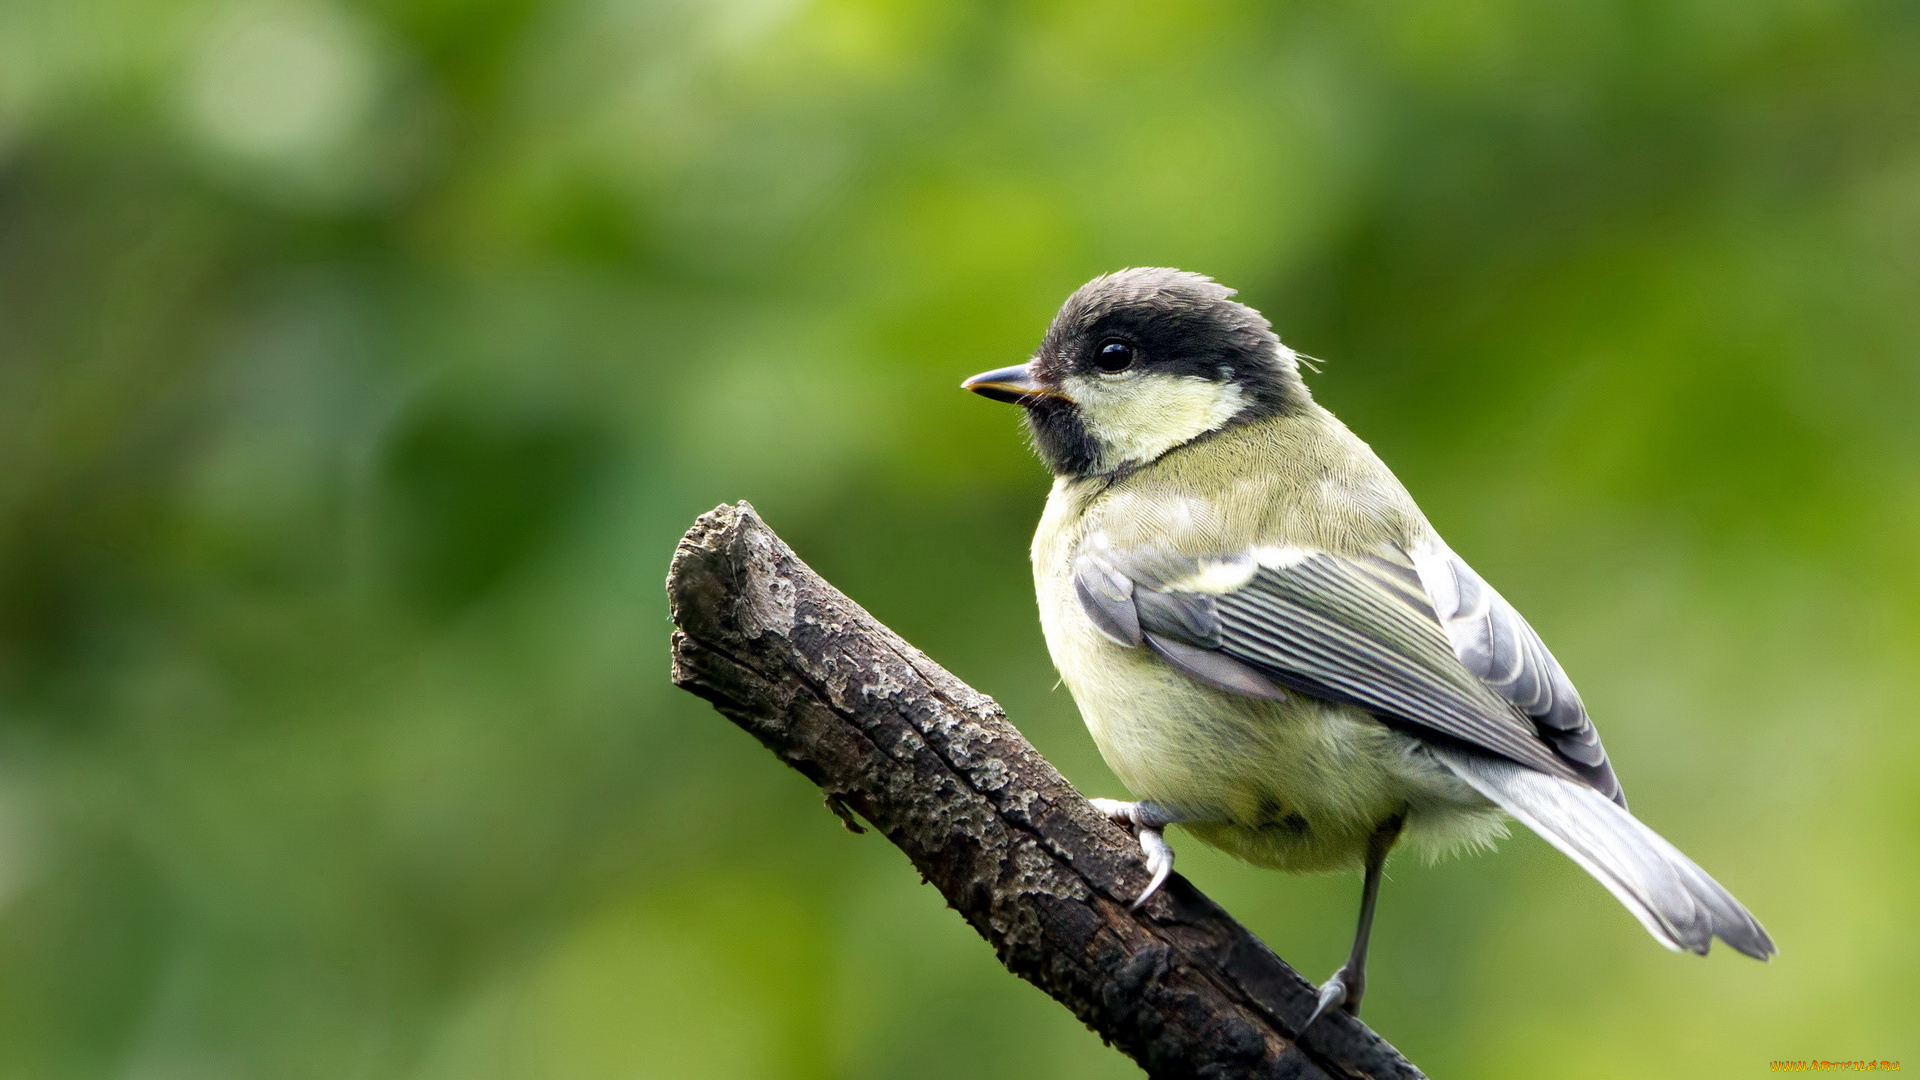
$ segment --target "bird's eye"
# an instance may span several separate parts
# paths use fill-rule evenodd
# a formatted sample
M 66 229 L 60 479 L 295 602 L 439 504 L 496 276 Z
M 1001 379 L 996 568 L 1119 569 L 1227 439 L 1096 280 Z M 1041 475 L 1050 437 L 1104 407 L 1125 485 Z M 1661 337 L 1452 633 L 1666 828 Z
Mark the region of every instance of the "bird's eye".
M 1132 366 L 1136 357 L 1135 348 L 1124 342 L 1113 341 L 1103 344 L 1097 351 L 1093 359 L 1093 366 L 1102 373 L 1118 373 Z

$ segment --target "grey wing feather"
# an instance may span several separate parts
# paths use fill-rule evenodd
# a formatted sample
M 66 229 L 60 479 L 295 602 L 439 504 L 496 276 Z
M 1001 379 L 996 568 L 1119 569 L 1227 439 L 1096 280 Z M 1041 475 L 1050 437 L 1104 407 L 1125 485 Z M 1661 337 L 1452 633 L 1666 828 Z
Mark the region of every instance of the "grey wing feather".
M 1763 961 L 1777 951 L 1768 933 L 1731 894 L 1670 843 L 1591 786 L 1544 774 L 1504 761 L 1451 748 L 1429 747 L 1427 752 L 1478 791 L 1562 851 L 1603 884 L 1667 947 L 1705 954 L 1716 936 L 1740 952 Z
M 1217 594 L 1184 589 L 1177 575 L 1194 572 L 1198 560 L 1181 560 L 1157 551 L 1118 553 L 1097 542 L 1086 545 L 1075 559 L 1075 586 L 1085 610 L 1103 634 L 1124 645 L 1146 641 L 1174 667 L 1205 682 L 1248 694 L 1250 687 L 1299 690 L 1310 695 L 1359 705 L 1388 719 L 1511 758 L 1536 769 L 1574 777 L 1573 766 L 1556 754 L 1517 709 L 1459 663 L 1407 556 L 1354 559 L 1312 552 L 1284 565 L 1257 567 L 1247 558 L 1231 569 L 1249 575 L 1240 586 Z
M 1158 551 L 1122 554 L 1094 544 L 1076 560 L 1076 588 L 1094 623 L 1121 644 L 1146 644 L 1175 669 L 1206 683 L 1253 696 L 1280 696 L 1286 688 L 1361 707 L 1424 735 L 1425 750 L 1474 789 L 1544 837 L 1604 884 L 1667 947 L 1705 953 L 1713 937 L 1762 960 L 1776 951 L 1770 937 L 1746 909 L 1694 863 L 1628 812 L 1591 722 L 1565 674 L 1525 621 L 1461 560 L 1437 541 L 1410 553 L 1396 549 L 1359 557 L 1289 550 L 1223 559 L 1176 559 Z
M 1128 647 L 1138 646 L 1143 639 L 1134 598 L 1134 581 L 1091 554 L 1082 554 L 1074 562 L 1074 586 L 1080 603 L 1099 632 L 1116 643 Z
M 1286 698 L 1286 690 L 1255 668 L 1235 660 L 1219 651 L 1194 645 L 1153 633 L 1147 633 L 1144 640 L 1164 661 L 1187 676 L 1226 690 L 1254 697 L 1277 700 Z
M 1415 547 L 1410 556 L 1434 611 L 1463 666 L 1533 721 L 1541 736 L 1595 788 L 1624 807 L 1627 803 L 1595 728 L 1575 687 L 1540 638 L 1520 614 L 1463 560 L 1435 538 Z
M 1540 639 L 1511 606 L 1437 539 L 1408 551 L 1388 545 L 1361 557 L 1302 551 L 1262 567 L 1251 553 L 1212 560 L 1185 559 L 1157 549 L 1117 552 L 1097 534 L 1076 554 L 1073 580 L 1082 605 L 1102 634 L 1125 646 L 1148 644 L 1171 665 L 1198 680 L 1243 693 L 1272 696 L 1284 687 L 1351 704 L 1550 773 L 1577 777 L 1625 806 L 1619 785 L 1576 690 Z M 1239 585 L 1222 591 L 1203 591 L 1192 584 L 1204 561 Z
M 1190 594 L 1189 603 L 1212 602 L 1220 625 L 1220 651 L 1239 660 L 1305 680 L 1302 689 L 1352 703 L 1549 772 L 1568 773 L 1569 768 L 1506 703 L 1461 667 L 1432 617 L 1380 589 L 1378 576 L 1352 561 L 1320 553 L 1290 567 L 1261 569 L 1245 587 L 1214 597 Z M 1163 629 L 1143 614 L 1143 628 L 1157 632 Z

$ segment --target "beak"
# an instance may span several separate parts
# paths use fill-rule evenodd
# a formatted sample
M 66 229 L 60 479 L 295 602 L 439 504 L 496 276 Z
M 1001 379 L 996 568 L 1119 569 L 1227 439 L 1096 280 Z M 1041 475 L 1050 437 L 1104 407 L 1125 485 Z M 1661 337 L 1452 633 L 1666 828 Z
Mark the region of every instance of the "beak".
M 993 400 L 1015 404 L 1032 404 L 1041 399 L 1072 400 L 1058 391 L 1044 386 L 1034 380 L 1027 365 L 1021 364 L 976 375 L 962 382 L 962 388 Z

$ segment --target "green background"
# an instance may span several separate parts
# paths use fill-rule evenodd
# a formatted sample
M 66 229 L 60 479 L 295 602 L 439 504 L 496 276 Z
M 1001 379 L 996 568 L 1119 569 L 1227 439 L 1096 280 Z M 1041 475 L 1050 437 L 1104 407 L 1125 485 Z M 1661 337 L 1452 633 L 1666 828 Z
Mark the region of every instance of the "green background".
M 1640 815 L 1714 872 L 1766 922 L 1783 950 L 1774 964 L 1667 954 L 1594 882 L 1530 835 L 1485 858 L 1393 865 L 1375 943 L 1368 1020 L 1436 1077 L 1753 1076 L 1775 1058 L 1920 1058 L 1920 7 L 1907 0 L 1149 0 L 1105 3 L 804 0 L 0 0 L 0 1077 L 194 1078 L 1125 1077 L 1139 1072 L 995 959 L 882 838 L 846 834 L 800 777 L 668 680 L 663 579 L 673 542 L 699 511 L 748 498 L 816 569 L 984 691 L 1085 791 L 1119 796 L 1045 659 L 1024 554 L 1047 485 L 1009 409 L 958 392 L 962 376 L 1024 359 L 1063 296 L 1099 271 L 1174 264 L 1230 283 L 1325 369 L 1310 385 L 1400 473 L 1449 540 L 1531 618 L 1581 685 Z M 1315 979 L 1345 955 L 1358 882 L 1257 872 L 1174 837 L 1186 872 Z

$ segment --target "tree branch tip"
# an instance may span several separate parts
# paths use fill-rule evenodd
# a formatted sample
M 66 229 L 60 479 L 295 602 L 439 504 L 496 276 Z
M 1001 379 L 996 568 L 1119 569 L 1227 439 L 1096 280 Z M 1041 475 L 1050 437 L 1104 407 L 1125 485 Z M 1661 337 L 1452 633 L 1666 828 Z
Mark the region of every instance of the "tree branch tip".
M 676 546 L 668 579 L 675 683 L 702 697 L 823 790 L 825 806 L 852 832 L 865 832 L 856 815 L 906 853 L 919 873 L 988 941 L 1007 968 L 1051 995 L 1155 1078 L 1280 1077 L 1419 1080 L 1419 1071 L 1358 1021 L 1328 1016 L 1303 1038 L 1296 1026 L 1318 1000 L 1314 987 L 1178 874 L 1137 913 L 1126 906 L 1148 878 L 1136 839 L 1097 811 L 1024 739 L 998 706 L 913 648 L 809 569 L 771 530 L 747 501 L 702 513 Z

